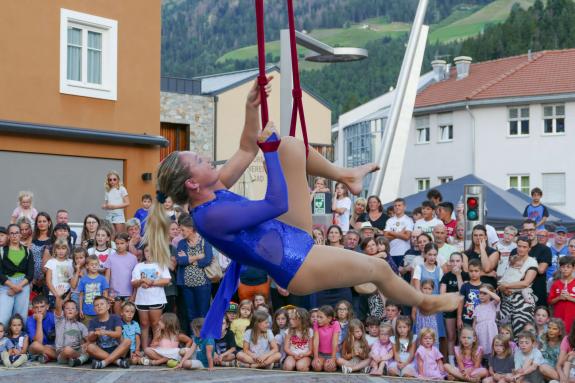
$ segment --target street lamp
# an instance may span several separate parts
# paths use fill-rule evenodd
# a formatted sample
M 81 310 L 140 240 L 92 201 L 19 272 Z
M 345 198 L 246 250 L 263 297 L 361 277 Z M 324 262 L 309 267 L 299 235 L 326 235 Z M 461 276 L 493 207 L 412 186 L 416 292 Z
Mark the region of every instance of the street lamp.
M 280 92 L 280 132 L 282 136 L 289 135 L 290 124 L 291 120 L 293 82 L 289 30 L 285 29 L 280 31 L 280 69 L 281 73 Z M 349 62 L 362 60 L 368 57 L 368 53 L 366 49 L 349 47 L 333 47 L 299 31 L 295 31 L 296 39 L 296 44 L 300 45 L 314 52 L 310 55 L 306 56 L 305 60 L 313 62 L 326 63 Z

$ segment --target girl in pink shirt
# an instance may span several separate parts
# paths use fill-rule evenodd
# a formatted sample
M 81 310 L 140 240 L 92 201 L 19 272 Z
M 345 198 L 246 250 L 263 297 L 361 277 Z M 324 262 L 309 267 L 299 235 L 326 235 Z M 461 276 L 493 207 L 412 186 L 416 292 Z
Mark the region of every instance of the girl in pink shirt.
M 337 351 L 339 335 L 341 330 L 339 322 L 335 319 L 335 314 L 333 306 L 323 305 L 317 313 L 317 321 L 314 325 L 314 330 L 313 349 L 314 357 L 312 363 L 312 367 L 314 371 L 319 372 L 323 371 L 330 372 L 335 372 L 337 368 L 336 360 L 339 356 Z

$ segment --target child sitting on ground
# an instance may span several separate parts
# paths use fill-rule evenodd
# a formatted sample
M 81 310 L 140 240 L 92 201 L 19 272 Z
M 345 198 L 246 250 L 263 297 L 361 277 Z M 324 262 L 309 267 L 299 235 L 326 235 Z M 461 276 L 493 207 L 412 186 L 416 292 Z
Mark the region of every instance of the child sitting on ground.
M 194 334 L 193 344 L 189 353 L 191 355 L 196 354 L 196 360 L 185 360 L 181 362 L 181 366 L 187 369 L 202 368 L 207 366 L 209 371 L 214 371 L 214 347 L 215 343 L 213 338 L 202 339 L 199 335 L 204 324 L 204 318 L 195 318 L 192 322 L 191 326 Z M 195 364 L 195 362 L 201 362 L 201 367 Z
M 55 320 L 54 313 L 49 310 L 49 306 L 48 299 L 44 296 L 39 295 L 35 297 L 32 301 L 33 310 L 34 314 L 27 319 L 26 326 L 27 331 L 32 341 L 29 348 L 30 354 L 37 355 L 39 363 L 46 363 L 50 361 L 56 360 L 57 355 L 54 343 L 55 341 Z
M 323 370 L 327 372 L 335 372 L 337 368 L 337 363 L 338 351 L 337 344 L 341 330 L 339 322 L 335 319 L 335 313 L 332 306 L 324 305 L 317 311 L 316 316 L 317 320 L 313 324 L 314 333 L 313 346 L 313 351 L 314 355 L 312 363 L 312 367 L 314 371 L 319 372 Z
M 416 356 L 418 375 L 420 378 L 427 379 L 434 379 L 443 380 L 446 376 L 443 363 L 443 356 L 435 345 L 436 341 L 436 334 L 433 329 L 427 328 L 422 328 L 418 334 L 420 344 L 416 351 Z
M 445 364 L 444 367 L 449 376 L 449 380 L 457 380 L 467 382 L 476 382 L 482 379 L 488 375 L 488 370 L 482 367 L 481 363 L 483 356 L 483 351 L 478 342 L 476 334 L 472 327 L 464 326 L 460 332 L 459 341 L 460 339 L 460 345 L 455 347 L 455 353 L 457 365 L 453 366 L 449 364 Z
M 517 335 L 518 344 L 518 348 L 515 352 L 514 357 L 515 370 L 513 376 L 515 381 L 535 382 L 539 382 L 543 383 L 543 377 L 539 371 L 539 367 L 545 363 L 545 361 L 540 351 L 535 347 L 536 341 L 536 337 L 531 331 L 523 331 Z
M 7 336 L 6 337 L 7 333 L 5 330 L 4 324 L 0 323 L 0 358 L 3 362 L 6 361 L 5 364 L 8 368 L 11 364 L 9 360 L 10 352 L 10 350 L 14 348 L 14 346 L 11 341 Z
M 122 331 L 122 337 L 130 340 L 130 348 L 129 359 L 131 364 L 140 364 L 142 360 L 141 341 L 141 330 L 138 322 L 133 319 L 136 312 L 136 307 L 134 303 L 128 301 L 123 303 L 121 307 Z
M 84 324 L 78 321 L 78 310 L 76 302 L 69 300 L 64 303 L 60 295 L 61 291 L 57 290 L 54 314 L 56 318 L 55 332 L 56 336 L 55 344 L 58 363 L 67 364 L 71 367 L 79 366 L 87 362 L 89 358 L 85 350 L 84 339 L 88 334 L 88 330 Z
M 367 342 L 370 347 L 378 341 L 379 337 L 380 327 L 381 321 L 377 317 L 373 316 L 368 316 L 365 321 L 367 331 L 366 338 Z
M 222 327 L 221 338 L 215 341 L 215 354 L 213 359 L 216 366 L 231 367 L 235 367 L 236 363 L 235 358 L 236 350 L 235 337 L 233 332 L 229 328 L 230 324 L 228 319 L 225 317 L 222 323 Z
M 393 345 L 391 342 L 391 338 L 394 334 L 392 325 L 385 323 L 381 323 L 379 330 L 379 339 L 371 346 L 370 357 L 372 358 L 370 375 L 375 376 L 382 376 L 389 367 L 389 363 L 393 360 Z
M 180 344 L 183 343 L 186 349 L 192 346 L 193 340 L 180 330 L 179 320 L 176 315 L 172 313 L 166 313 L 161 315 L 158 325 L 158 331 L 151 343 L 150 347 L 146 347 L 144 350 L 145 357 L 142 362 L 143 365 L 153 365 L 153 366 L 165 364 L 171 360 L 176 361 L 170 363 L 170 367 L 176 367 L 182 360 Z
M 283 369 L 287 371 L 292 371 L 295 369 L 298 371 L 305 372 L 309 371 L 312 353 L 313 331 L 311 328 L 309 316 L 307 310 L 297 307 L 289 315 L 289 327 L 285 335 L 284 350 L 286 354 L 286 358 L 283 365 Z
M 96 317 L 90 321 L 88 328 L 89 332 L 86 340 L 90 343 L 87 348 L 87 352 L 92 358 L 92 369 L 102 369 L 111 364 L 115 364 L 122 368 L 129 368 L 129 362 L 124 358 L 129 351 L 131 343 L 129 339 L 122 339 L 122 321 L 120 317 L 114 314 L 109 313 L 110 306 L 106 297 L 102 296 L 96 296 L 93 301 L 93 306 L 96 313 Z
M 514 366 L 514 359 L 513 354 L 508 337 L 500 334 L 494 337 L 492 345 L 492 352 L 488 359 L 489 371 L 489 376 L 484 379 L 482 383 L 510 383 L 514 382 L 513 374 Z
M 269 328 L 268 315 L 261 311 L 255 311 L 252 318 L 249 329 L 244 333 L 243 350 L 237 354 L 238 363 L 241 367 L 260 368 L 273 368 L 274 363 L 279 362 L 281 355 L 272 332 Z
M 337 359 L 337 363 L 341 368 L 343 373 L 346 374 L 359 371 L 365 373 L 369 372 L 371 360 L 369 355 L 370 349 L 365 338 L 365 332 L 363 324 L 360 320 L 356 319 L 349 320 L 347 335 L 343 343 L 341 351 L 341 357 Z
M 8 339 L 13 346 L 2 358 L 5 367 L 18 367 L 25 363 L 28 359 L 27 353 L 29 344 L 29 336 L 23 331 L 24 327 L 24 322 L 22 318 L 19 314 L 14 314 L 8 323 Z
M 239 307 L 239 317 L 231 322 L 230 328 L 235 336 L 236 346 L 239 350 L 243 348 L 243 341 L 244 335 L 246 330 L 250 324 L 254 309 L 252 301 L 245 299 L 240 302 Z

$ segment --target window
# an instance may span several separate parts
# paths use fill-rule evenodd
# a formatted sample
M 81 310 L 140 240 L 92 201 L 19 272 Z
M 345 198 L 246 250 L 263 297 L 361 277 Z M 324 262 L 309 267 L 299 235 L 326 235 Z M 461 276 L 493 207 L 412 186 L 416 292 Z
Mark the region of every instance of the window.
M 111 100 L 117 100 L 117 21 L 61 8 L 60 41 L 60 93 Z
M 524 136 L 529 135 L 529 107 L 519 107 L 515 108 L 508 108 L 509 131 L 508 132 L 509 136 Z
M 429 116 L 424 116 L 420 117 L 416 117 L 415 121 L 416 127 L 416 132 L 417 136 L 416 141 L 419 144 L 426 143 L 430 143 L 430 135 Z
M 439 180 L 440 184 L 445 184 L 450 182 L 453 181 L 453 177 L 449 176 L 444 176 L 446 177 L 439 177 Z
M 373 136 L 371 132 L 371 125 L 372 121 L 363 121 L 349 126 L 344 129 L 345 151 L 345 167 L 355 167 L 374 161 L 373 148 Z M 363 180 L 364 191 L 368 189 L 371 181 L 372 174 L 368 174 Z
M 448 142 L 453 140 L 453 132 L 452 113 L 443 113 L 438 115 L 438 121 L 439 133 L 438 142 Z
M 550 105 L 543 107 L 544 113 L 543 112 L 544 124 L 544 134 L 561 134 L 565 132 L 565 105 Z
M 510 175 L 509 178 L 509 187 L 512 188 L 516 189 L 527 195 L 529 195 L 530 191 L 530 179 L 529 175 Z
M 542 186 L 544 193 L 544 203 L 552 205 L 564 205 L 566 201 L 566 184 L 565 173 L 543 173 L 542 176 Z
M 426 190 L 430 188 L 430 179 L 428 178 L 418 178 L 420 179 L 416 179 L 417 183 L 417 191 L 420 192 Z

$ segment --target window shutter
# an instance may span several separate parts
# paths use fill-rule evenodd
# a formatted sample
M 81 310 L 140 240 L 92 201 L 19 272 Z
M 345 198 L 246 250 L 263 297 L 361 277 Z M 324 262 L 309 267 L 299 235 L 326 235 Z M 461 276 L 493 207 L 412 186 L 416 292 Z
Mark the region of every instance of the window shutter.
M 546 174 L 542 174 L 542 183 L 544 194 L 544 202 L 549 204 L 553 204 L 564 205 L 566 197 L 566 186 L 565 173 L 548 173 Z

